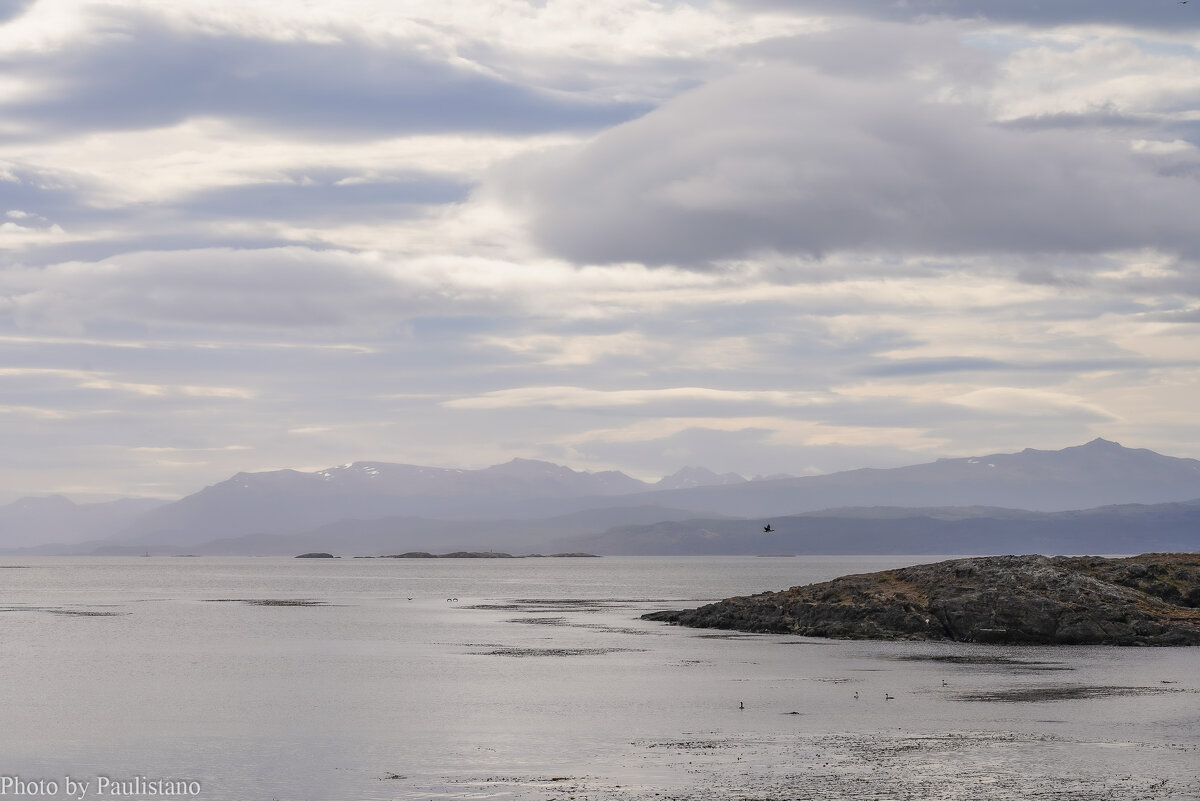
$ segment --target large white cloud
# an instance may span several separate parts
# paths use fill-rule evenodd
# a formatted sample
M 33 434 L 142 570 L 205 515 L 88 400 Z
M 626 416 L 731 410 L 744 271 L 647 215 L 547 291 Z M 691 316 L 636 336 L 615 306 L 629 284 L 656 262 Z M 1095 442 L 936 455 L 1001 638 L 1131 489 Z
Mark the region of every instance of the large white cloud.
M 521 133 L 602 126 L 641 113 L 645 105 L 596 99 L 509 81 L 451 54 L 437 52 L 423 36 L 373 38 L 366 30 L 323 25 L 293 37 L 269 38 L 236 25 L 186 23 L 129 9 L 86 7 L 79 12 L 94 18 L 82 34 L 49 48 L 0 48 L 0 66 L 28 88 L 0 105 L 12 135 L 35 140 L 93 130 L 124 130 L 166 127 L 189 119 L 217 116 L 299 137 L 370 139 L 406 132 L 490 131 Z
M 591 143 L 520 161 L 496 179 L 496 192 L 524 209 L 535 237 L 552 253 L 580 262 L 638 261 L 661 264 L 698 264 L 776 250 L 817 256 L 838 250 L 951 253 L 1097 252 L 1150 246 L 1196 254 L 1200 238 L 1191 210 L 1200 204 L 1200 185 L 1189 175 L 1166 171 L 1160 162 L 1141 157 L 1119 142 L 1060 131 L 1029 131 L 996 126 L 972 104 L 939 102 L 929 94 L 936 88 L 913 81 L 855 81 L 796 68 L 778 67 L 749 71 L 705 86 L 667 103 L 644 118 L 608 130 Z

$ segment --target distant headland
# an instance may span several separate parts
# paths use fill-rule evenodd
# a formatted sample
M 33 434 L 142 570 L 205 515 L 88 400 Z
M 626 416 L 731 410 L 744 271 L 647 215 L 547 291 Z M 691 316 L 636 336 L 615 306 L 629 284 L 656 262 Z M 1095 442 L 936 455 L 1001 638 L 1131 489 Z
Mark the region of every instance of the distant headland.
M 694 627 L 852 639 L 897 639 L 1040 644 L 1200 645 L 1200 554 L 1147 554 L 1128 558 L 1017 556 L 999 556 L 952 560 L 874 573 L 846 576 L 827 582 L 729 599 L 695 609 L 649 613 L 642 618 Z
M 515 555 L 501 552 L 478 552 L 460 551 L 441 554 L 437 554 L 421 551 L 415 551 L 399 554 L 387 555 L 375 557 L 355 557 L 359 558 L 414 559 L 445 559 L 449 558 L 470 559 L 509 559 L 532 558 L 598 558 L 596 554 L 577 552 L 564 553 Z

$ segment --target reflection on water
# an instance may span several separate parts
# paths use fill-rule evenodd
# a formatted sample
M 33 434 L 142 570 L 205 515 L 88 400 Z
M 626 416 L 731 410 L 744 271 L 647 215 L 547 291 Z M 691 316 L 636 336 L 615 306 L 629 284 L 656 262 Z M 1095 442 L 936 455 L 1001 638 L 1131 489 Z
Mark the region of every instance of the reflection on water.
M 4 571 L 0 603 L 0 774 L 31 780 L 145 777 L 201 781 L 203 799 L 327 800 L 448 798 L 792 798 L 1200 798 L 1200 649 L 1023 648 L 942 643 L 872 643 L 696 631 L 637 620 L 641 613 L 934 559 L 890 556 L 789 558 L 628 558 L 532 560 L 347 560 L 112 558 L 8 559 L 29 569 Z

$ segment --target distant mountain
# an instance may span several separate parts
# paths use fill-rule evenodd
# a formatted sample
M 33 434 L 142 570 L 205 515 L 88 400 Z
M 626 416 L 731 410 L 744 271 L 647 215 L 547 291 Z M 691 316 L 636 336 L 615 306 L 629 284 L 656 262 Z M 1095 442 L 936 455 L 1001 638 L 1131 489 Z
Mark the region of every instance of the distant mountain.
M 961 555 L 1011 553 L 1068 554 L 1116 554 L 1200 551 L 1200 499 L 1185 503 L 1145 505 L 1131 504 L 1063 512 L 1045 512 L 977 507 L 907 509 L 891 507 L 829 510 L 770 519 L 773 532 L 765 533 L 762 520 L 709 520 L 697 519 L 615 527 L 603 533 L 570 538 L 554 543 L 555 547 L 585 550 L 606 555 L 799 555 L 822 554 L 952 554 Z
M 745 481 L 734 474 L 719 475 L 702 468 L 686 468 L 652 485 L 615 471 L 584 473 L 546 462 L 520 459 L 485 469 L 467 470 L 365 462 L 309 473 L 287 470 L 242 474 L 140 516 L 114 538 L 122 546 L 182 547 L 255 535 L 295 535 L 327 526 L 349 530 L 383 518 L 460 522 L 457 532 L 477 531 L 485 540 L 499 536 L 488 529 L 507 521 L 534 521 L 587 512 L 595 522 L 594 534 L 621 523 L 602 524 L 601 510 L 619 516 L 623 508 L 679 509 L 696 518 L 772 518 L 837 507 L 941 507 L 980 506 L 1060 512 L 1123 503 L 1146 504 L 1183 501 L 1200 497 L 1200 461 L 1170 457 L 1098 439 L 1088 444 L 1056 451 L 1027 449 L 1019 453 L 952 459 L 893 469 L 861 469 L 826 475 Z M 587 532 L 573 529 L 555 534 L 551 527 L 529 527 L 530 540 L 520 546 L 536 549 L 540 537 L 564 537 Z M 413 542 L 410 549 L 438 550 L 446 538 L 438 534 L 435 542 Z M 463 538 L 458 547 L 473 551 L 490 544 Z M 336 550 L 336 544 L 319 543 L 304 550 Z
M 653 485 L 657 489 L 676 489 L 691 488 L 703 486 L 714 486 L 746 483 L 746 479 L 735 473 L 718 474 L 705 468 L 699 467 L 685 467 L 671 475 L 664 477 Z
M 96 539 L 107 538 L 126 528 L 139 516 L 167 503 L 156 499 L 125 499 L 103 503 L 76 504 L 60 494 L 43 497 L 28 497 L 0 507 L 0 549 L 13 549 L 53 543 L 68 545 Z
M 751 482 L 727 486 L 667 490 L 641 496 L 641 501 L 716 514 L 742 517 L 783 515 L 835 507 L 868 506 L 938 507 L 978 505 L 1046 511 L 1081 509 L 1120 503 L 1159 503 L 1200 498 L 1200 460 L 1173 458 L 1143 449 L 1130 449 L 1101 438 L 1084 445 L 1055 451 L 1027 449 L 1019 453 L 939 460 L 931 463 L 888 469 L 861 469 L 823 475 Z
M 250 534 L 295 532 L 342 520 L 365 520 L 393 517 L 466 520 L 549 517 L 563 510 L 551 504 L 557 500 L 625 495 L 649 489 L 648 484 L 615 471 L 587 473 L 536 460 L 515 459 L 505 464 L 478 470 L 446 469 L 374 462 L 361 462 L 311 473 L 286 470 L 258 473 L 242 473 L 141 517 L 123 533 L 122 540 L 181 545 Z

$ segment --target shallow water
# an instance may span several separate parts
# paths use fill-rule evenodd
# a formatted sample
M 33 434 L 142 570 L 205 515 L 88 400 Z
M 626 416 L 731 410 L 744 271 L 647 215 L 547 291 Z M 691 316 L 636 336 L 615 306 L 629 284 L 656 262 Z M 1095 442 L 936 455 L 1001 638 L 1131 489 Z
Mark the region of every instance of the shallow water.
M 197 780 L 202 799 L 308 799 L 559 798 L 1200 799 L 1200 649 L 1051 648 L 839 641 L 684 629 L 638 620 L 641 613 L 934 559 L 890 556 L 777 558 L 730 557 L 483 560 L 304 560 L 253 558 L 58 558 L 7 560 L 25 569 L 0 570 L 0 777 L 54 781 L 65 799 L 66 776 L 97 789 L 98 777 Z

